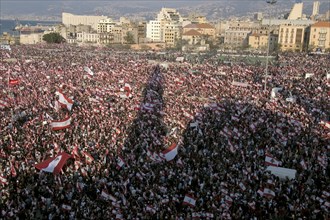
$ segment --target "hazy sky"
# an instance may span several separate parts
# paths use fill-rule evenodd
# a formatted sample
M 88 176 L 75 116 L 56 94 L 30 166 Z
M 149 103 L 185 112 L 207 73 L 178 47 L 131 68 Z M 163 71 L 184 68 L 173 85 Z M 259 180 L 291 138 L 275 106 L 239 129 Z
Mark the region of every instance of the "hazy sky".
M 172 7 L 177 8 L 190 7 L 194 7 L 198 8 L 211 3 L 217 3 L 221 4 L 221 7 L 226 7 L 227 3 L 230 7 L 234 7 L 240 11 L 245 10 L 253 10 L 253 6 L 255 5 L 257 9 L 268 7 L 264 0 L 207 0 L 203 1 L 199 0 L 181 0 L 177 1 L 169 0 L 144 0 L 142 1 L 138 0 L 134 1 L 122 0 L 121 1 L 115 0 L 71 0 L 67 1 L 63 0 L 23 0 L 25 1 L 17 0 L 0 0 L 0 9 L 1 15 L 60 15 L 62 11 L 80 14 L 94 14 L 98 12 L 103 13 L 104 11 L 111 14 L 125 13 L 148 12 L 149 8 L 152 11 L 158 11 L 162 7 Z M 296 0 L 278 0 L 276 7 L 290 9 Z M 321 10 L 325 10 L 328 3 L 329 5 L 329 0 L 319 0 L 321 3 Z M 303 0 L 305 6 L 308 10 L 313 1 L 314 0 Z

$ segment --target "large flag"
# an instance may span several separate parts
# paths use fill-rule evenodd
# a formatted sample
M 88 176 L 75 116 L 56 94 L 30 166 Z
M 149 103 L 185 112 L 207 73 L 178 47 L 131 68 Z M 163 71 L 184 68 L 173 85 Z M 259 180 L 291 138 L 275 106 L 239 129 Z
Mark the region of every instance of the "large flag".
M 52 130 L 57 131 L 55 130 L 60 130 L 70 127 L 71 122 L 71 118 L 70 116 L 60 121 L 52 121 L 50 124 L 50 125 L 52 128 Z
M 265 164 L 271 166 L 278 166 L 280 165 L 280 161 L 277 160 L 272 156 L 268 154 L 266 154 L 265 160 Z
M 321 121 L 320 124 L 324 126 L 326 128 L 330 129 L 330 122 L 328 121 Z M 0 104 L 1 104 L 1 103 L 0 102 Z
M 174 143 L 171 146 L 162 152 L 162 156 L 167 160 L 165 161 L 169 161 L 174 159 L 178 153 L 178 145 Z
M 58 91 L 56 93 L 59 97 L 59 98 L 58 102 L 63 106 L 64 106 L 70 111 L 71 111 L 73 104 L 73 100 L 65 96 L 62 92 Z
M 186 194 L 184 198 L 183 203 L 184 205 L 188 205 L 194 207 L 196 203 L 196 199 L 192 196 L 188 194 Z
M 48 172 L 56 174 L 60 173 L 61 170 L 64 165 L 68 159 L 72 157 L 71 155 L 64 152 L 63 152 L 54 157 L 50 158 L 34 166 L 38 169 L 42 171 Z
M 10 86 L 14 86 L 19 84 L 19 80 L 17 79 L 9 79 L 9 84 Z

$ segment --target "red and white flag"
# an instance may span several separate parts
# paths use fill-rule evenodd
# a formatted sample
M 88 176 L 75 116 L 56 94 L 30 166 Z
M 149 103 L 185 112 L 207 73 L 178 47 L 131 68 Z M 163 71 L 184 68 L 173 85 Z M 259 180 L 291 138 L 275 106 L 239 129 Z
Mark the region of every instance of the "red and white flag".
M 85 157 L 86 158 L 86 162 L 90 164 L 91 163 L 93 163 L 91 162 L 95 160 L 94 159 L 88 152 L 82 151 L 82 153 Z
M 58 102 L 63 106 L 64 106 L 70 111 L 71 111 L 73 104 L 73 100 L 65 96 L 62 92 L 58 91 L 56 93 L 59 97 L 59 98 Z
M 34 166 L 38 169 L 42 171 L 48 172 L 56 174 L 60 173 L 61 170 L 64 165 L 69 158 L 71 158 L 71 155 L 64 152 L 63 152 L 54 157 L 50 158 Z
M 274 197 L 275 196 L 275 192 L 268 188 L 264 188 L 263 192 L 263 196 L 270 197 Z
M 0 100 L 0 108 L 4 108 L 8 106 L 9 104 L 9 103 L 3 100 Z
M 118 155 L 117 162 L 117 169 L 119 169 L 125 165 L 125 163 L 123 159 L 124 158 L 122 158 L 119 156 Z
M 84 70 L 91 76 L 95 75 L 94 74 L 94 72 L 88 67 L 84 67 Z
M 0 183 L 3 185 L 7 185 L 8 183 L 8 182 L 7 178 L 4 177 L 0 175 Z
M 9 79 L 9 84 L 10 86 L 14 86 L 19 84 L 19 80 L 17 79 Z
M 166 161 L 170 161 L 174 159 L 178 153 L 178 145 L 175 143 L 174 142 L 171 146 L 162 152 L 162 157 L 166 159 Z
M 183 115 L 189 119 L 193 120 L 194 118 L 194 116 L 188 112 L 186 110 L 185 112 L 184 110 Z
M 324 126 L 326 128 L 330 129 L 330 122 L 328 121 L 321 121 L 320 124 Z
M 146 206 L 146 211 L 149 212 L 153 213 L 154 215 L 156 213 L 156 209 L 155 209 L 149 205 Z
M 117 199 L 108 193 L 104 190 L 102 190 L 101 195 L 101 197 L 107 200 L 110 200 L 114 202 L 117 202 Z
M 124 91 L 132 92 L 130 91 L 132 90 L 130 84 L 126 83 L 125 83 L 124 87 Z
M 17 173 L 16 174 L 16 170 L 12 163 L 10 163 L 11 167 L 11 169 L 10 167 L 12 177 L 16 177 Z
M 192 207 L 194 207 L 196 203 L 196 199 L 192 196 L 188 194 L 186 194 L 184 198 L 183 203 L 184 205 L 188 205 Z
M 55 130 L 53 131 L 65 129 L 69 127 L 70 127 L 71 121 L 71 117 L 68 117 L 64 119 L 59 121 L 52 121 L 50 124 L 50 125 L 52 129 L 53 130 Z
M 184 82 L 184 78 L 175 78 L 174 81 L 177 85 L 182 85 Z
M 277 160 L 272 156 L 268 154 L 266 154 L 265 160 L 265 164 L 271 166 L 278 166 L 280 165 L 280 161 Z

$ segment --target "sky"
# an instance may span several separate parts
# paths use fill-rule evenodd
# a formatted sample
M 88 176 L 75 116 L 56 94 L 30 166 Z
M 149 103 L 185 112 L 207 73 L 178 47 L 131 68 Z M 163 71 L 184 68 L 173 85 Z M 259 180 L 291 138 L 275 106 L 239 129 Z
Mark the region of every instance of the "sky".
M 197 11 L 199 7 L 204 7 L 209 4 L 218 4 L 222 7 L 230 6 L 231 7 L 235 7 L 238 11 L 251 10 L 255 4 L 257 10 L 258 9 L 267 6 L 266 0 L 209 0 L 202 1 L 200 0 L 181 0 L 177 1 L 169 0 L 142 0 L 144 1 L 136 0 L 135 1 L 129 0 L 102 0 L 104 1 L 96 0 L 33 0 L 34 1 L 26 0 L 0 0 L 0 11 L 2 16 L 13 15 L 50 15 L 59 16 L 62 11 L 79 14 L 91 14 L 106 13 L 110 14 L 147 12 L 154 11 L 159 11 L 161 7 L 186 8 L 192 8 Z M 296 0 L 278 0 L 276 4 L 278 7 L 290 9 Z M 323 6 L 327 6 L 329 0 L 319 0 Z M 303 0 L 305 5 L 312 4 L 313 0 Z M 322 9 L 327 7 L 321 7 Z M 212 10 L 211 6 L 210 10 Z

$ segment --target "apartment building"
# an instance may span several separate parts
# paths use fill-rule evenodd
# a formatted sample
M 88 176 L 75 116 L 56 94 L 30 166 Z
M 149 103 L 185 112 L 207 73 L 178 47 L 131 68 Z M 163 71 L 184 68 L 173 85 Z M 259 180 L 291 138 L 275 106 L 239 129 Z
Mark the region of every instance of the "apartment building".
M 324 51 L 330 49 L 330 22 L 322 21 L 321 21 L 311 25 L 310 29 L 309 44 L 309 49 L 321 48 L 323 52 Z
M 297 25 L 280 25 L 279 32 L 279 36 L 278 43 L 280 44 L 282 52 L 283 51 L 291 50 L 294 51 L 302 51 L 304 48 L 305 44 L 307 41 L 306 37 L 306 33 L 308 30 L 307 26 Z
M 171 45 L 175 45 L 176 41 L 181 38 L 182 30 L 182 23 L 183 19 L 180 14 L 175 10 L 177 9 L 167 8 L 162 8 L 160 12 L 157 14 L 157 18 L 158 19 L 149 21 L 146 28 L 147 30 L 146 35 L 147 39 L 151 42 L 164 42 L 171 46 Z
M 115 23 L 111 18 L 108 18 L 100 20 L 98 24 L 97 25 L 97 33 L 102 33 L 111 32 L 111 29 L 116 25 L 116 21 Z
M 276 27 L 275 27 L 262 26 L 252 31 L 248 38 L 248 43 L 249 47 L 254 49 L 267 51 L 268 45 L 268 38 L 269 40 L 269 51 L 274 51 L 276 47 L 277 49 L 278 41 L 278 31 Z
M 227 47 L 235 48 L 248 46 L 248 37 L 250 33 L 254 30 L 258 28 L 259 28 L 260 24 L 258 22 L 240 21 L 233 21 L 229 22 L 229 28 L 225 30 L 224 43 Z
M 100 42 L 99 38 L 99 34 L 97 33 L 93 33 L 79 32 L 81 33 L 77 33 L 76 42 L 79 43 L 90 43 L 95 44 Z

